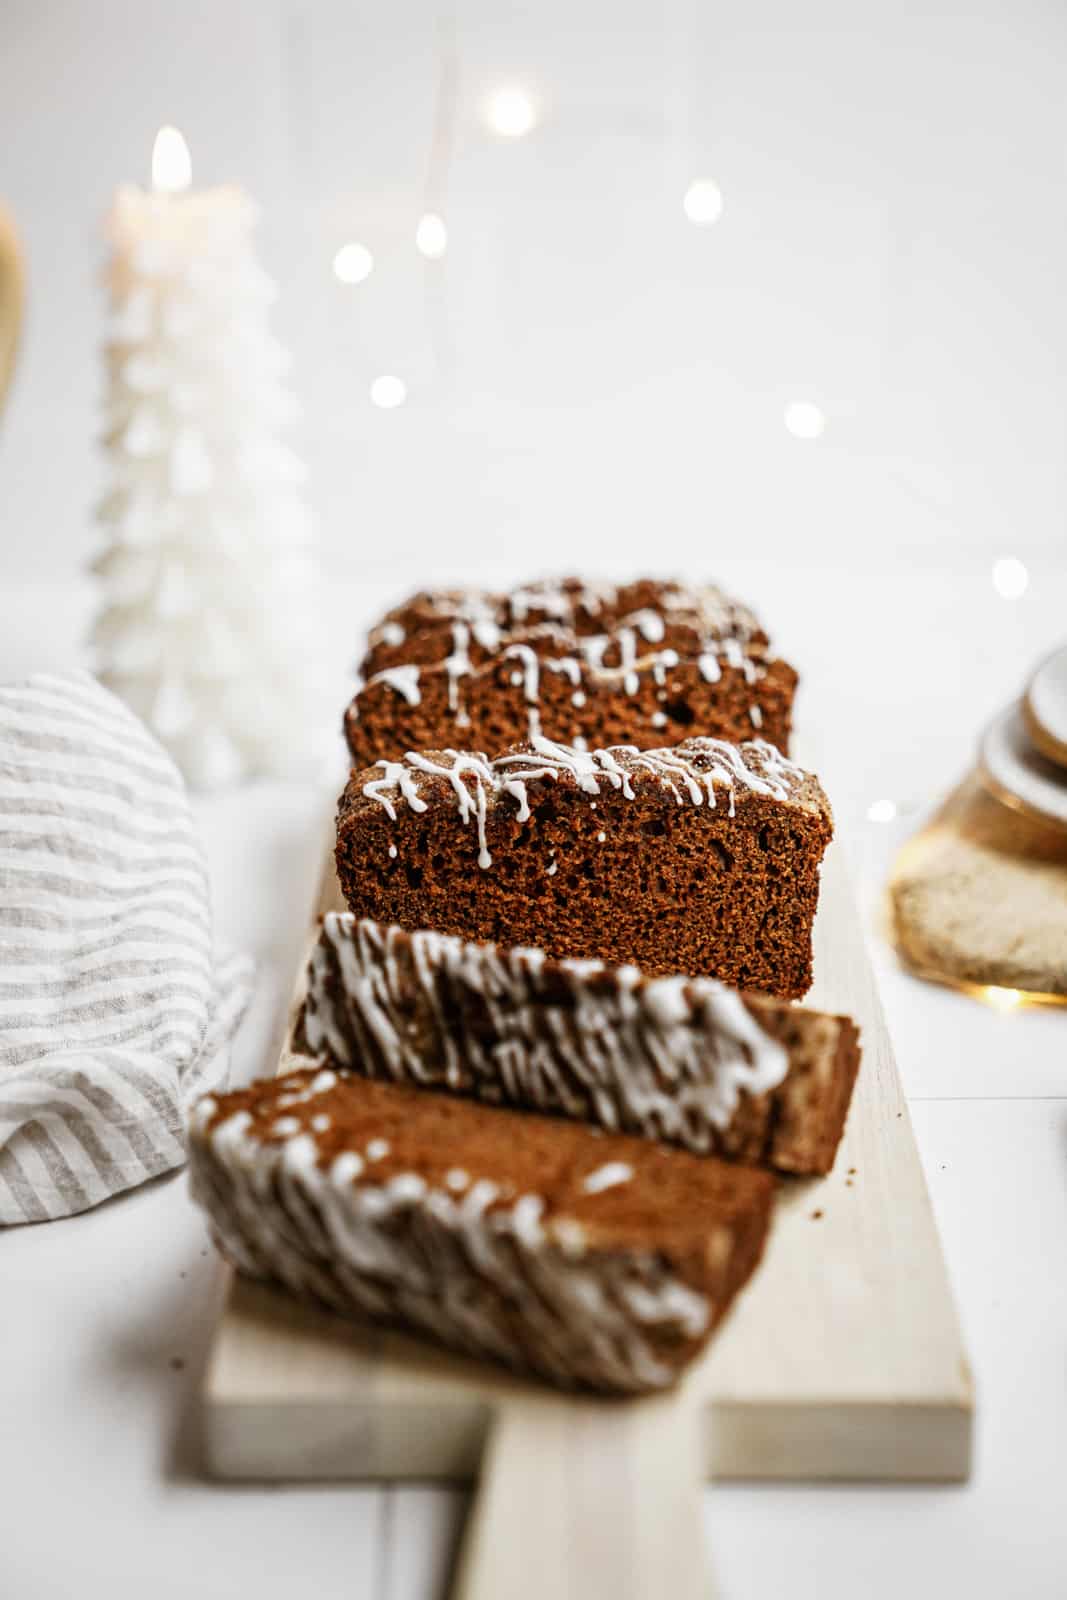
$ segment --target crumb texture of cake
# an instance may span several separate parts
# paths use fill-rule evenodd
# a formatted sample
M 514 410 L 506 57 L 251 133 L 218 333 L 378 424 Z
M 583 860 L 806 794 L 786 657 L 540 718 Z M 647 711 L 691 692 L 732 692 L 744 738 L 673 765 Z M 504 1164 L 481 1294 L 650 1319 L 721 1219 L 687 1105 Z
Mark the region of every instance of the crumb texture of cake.
M 572 1118 L 791 1173 L 824 1173 L 832 1168 L 859 1063 L 858 1034 L 850 1019 L 801 1009 L 757 995 L 743 995 L 710 979 L 646 978 L 633 966 L 611 968 L 598 961 L 548 961 L 540 950 L 483 945 L 429 931 L 409 932 L 340 913 L 329 913 L 310 959 L 305 1003 L 295 1032 L 294 1049 L 367 1075 Z
M 495 759 L 456 750 L 417 752 L 352 774 L 338 805 L 336 860 L 338 877 L 348 908 L 362 918 L 502 945 L 532 945 L 554 958 L 596 959 L 617 967 L 633 962 L 649 977 L 683 972 L 786 998 L 801 997 L 811 983 L 811 929 L 817 904 L 820 860 L 832 834 L 831 808 L 817 780 L 761 740 L 737 746 L 703 736 L 651 752 L 624 745 L 590 752 L 539 737 Z
M 797 676 L 791 665 L 773 655 L 767 636 L 750 609 L 711 587 L 692 588 L 646 579 L 616 589 L 592 587 L 575 578 L 526 586 L 509 594 L 451 591 L 416 596 L 374 628 L 361 670 L 364 682 L 345 714 L 345 734 L 356 766 L 401 756 L 407 749 L 463 745 L 495 753 L 535 734 L 589 746 L 626 742 L 650 749 L 695 731 L 737 742 L 758 734 L 787 751 Z
M 189 1144 L 193 1195 L 206 1210 L 218 1248 L 240 1270 L 342 1314 L 407 1328 L 469 1354 L 487 1357 L 560 1384 L 628 1394 L 665 1388 L 694 1359 L 761 1258 L 773 1202 L 774 1181 L 766 1172 L 698 1157 L 644 1140 L 603 1134 L 566 1121 L 506 1111 L 313 1067 L 197 1103 L 191 1119 Z

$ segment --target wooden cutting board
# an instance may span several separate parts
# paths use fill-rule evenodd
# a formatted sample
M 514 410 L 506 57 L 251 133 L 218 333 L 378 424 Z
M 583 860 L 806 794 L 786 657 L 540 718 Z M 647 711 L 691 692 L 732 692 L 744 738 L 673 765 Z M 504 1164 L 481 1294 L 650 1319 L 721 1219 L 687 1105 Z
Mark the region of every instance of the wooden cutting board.
M 824 1179 L 784 1181 L 765 1261 L 685 1384 L 668 1397 L 625 1402 L 565 1396 L 397 1334 L 359 1329 L 249 1281 L 232 1281 L 206 1373 L 203 1399 L 207 1463 L 218 1477 L 251 1479 L 482 1479 L 453 1591 L 469 1600 L 526 1600 L 527 1596 L 693 1597 L 709 1593 L 700 1517 L 699 1477 L 954 1480 L 969 1472 L 972 1422 L 971 1380 L 929 1199 L 840 844 L 827 853 L 816 931 L 813 1005 L 854 1015 L 862 1030 L 863 1059 L 844 1140 L 833 1173 Z M 331 860 L 317 911 L 340 905 Z M 297 1063 L 285 1041 L 279 1071 Z

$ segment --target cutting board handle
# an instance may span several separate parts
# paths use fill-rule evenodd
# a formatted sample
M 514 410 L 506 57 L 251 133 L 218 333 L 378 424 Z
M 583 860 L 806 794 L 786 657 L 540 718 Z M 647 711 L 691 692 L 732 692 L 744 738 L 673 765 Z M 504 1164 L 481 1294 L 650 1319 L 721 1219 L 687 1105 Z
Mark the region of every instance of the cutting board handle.
M 496 1415 L 483 1461 L 481 1477 L 456 1569 L 451 1600 L 671 1600 L 711 1600 L 714 1593 L 702 1531 L 702 1491 L 696 1410 L 675 1396 L 624 1402 L 548 1397 L 507 1402 Z

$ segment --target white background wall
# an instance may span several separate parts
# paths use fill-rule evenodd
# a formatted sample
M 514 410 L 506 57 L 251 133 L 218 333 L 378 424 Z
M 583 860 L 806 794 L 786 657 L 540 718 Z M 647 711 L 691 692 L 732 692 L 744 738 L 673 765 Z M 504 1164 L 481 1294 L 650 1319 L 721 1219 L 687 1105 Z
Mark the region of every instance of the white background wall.
M 0 189 L 22 225 L 30 267 L 30 320 L 15 397 L 0 427 L 0 578 L 75 576 L 91 543 L 90 508 L 103 480 L 99 453 L 102 220 L 117 181 L 145 178 L 155 128 L 172 120 L 188 135 L 197 181 L 239 180 L 263 202 L 263 254 L 284 287 L 277 328 L 292 347 L 305 416 L 299 432 L 329 562 L 337 571 L 396 583 L 558 566 L 692 568 L 729 576 L 737 555 L 824 572 L 914 574 L 947 567 L 981 588 L 996 555 L 1019 554 L 1048 579 L 1061 569 L 1067 506 L 1064 454 L 1067 231 L 1067 8 L 1050 0 L 958 5 L 616 0 L 458 1 L 453 9 L 423 0 L 231 0 L 201 5 L 139 0 L 5 0 L 0 13 Z M 413 228 L 424 205 L 436 96 L 451 37 L 459 76 L 452 156 L 440 205 L 452 230 L 446 261 L 428 265 L 413 250 Z M 484 94 L 501 81 L 520 81 L 541 97 L 544 120 L 528 139 L 508 144 L 485 129 Z M 718 225 L 694 229 L 680 209 L 688 180 L 713 175 L 726 198 Z M 332 254 L 350 236 L 374 250 L 377 269 L 363 286 L 345 288 L 332 277 Z M 817 400 L 829 419 L 821 440 L 801 443 L 783 428 L 783 406 L 792 398 Z M 378 412 L 367 391 L 382 370 L 409 382 L 407 407 Z
M 452 233 L 446 262 L 430 267 L 414 254 L 441 64 L 442 15 L 426 0 L 138 0 L 0 0 L 0 193 L 17 211 L 30 257 L 31 319 L 14 400 L 0 423 L 0 674 L 63 660 L 75 649 L 87 597 L 71 592 L 93 542 L 89 510 L 104 481 L 99 457 L 102 219 L 117 181 L 145 178 L 156 127 L 174 120 L 189 136 L 197 181 L 240 180 L 263 202 L 263 255 L 284 286 L 277 326 L 293 349 L 313 498 L 353 638 L 390 591 L 435 578 L 519 576 L 539 568 L 687 570 L 721 576 L 758 604 L 805 675 L 804 720 L 859 872 L 870 931 L 892 849 L 970 761 L 981 720 L 1018 690 L 1027 665 L 1066 633 L 1064 431 L 1067 395 L 1067 7 L 1059 0 L 957 5 L 699 0 L 458 0 L 453 21 L 461 89 L 444 208 Z M 1062 1595 L 1063 1285 L 1050 1266 L 1064 1201 L 1059 1016 L 989 1012 L 906 978 L 879 937 L 872 940 L 979 1385 L 978 1460 L 971 1487 L 717 1486 L 708 1503 L 708 1533 L 727 1595 Z M 438 1591 L 461 1497 L 410 1489 L 218 1493 L 199 1484 L 190 1439 L 168 1449 L 171 1424 L 190 1407 L 212 1309 L 204 1238 L 176 1186 L 91 1217 L 96 1255 L 57 1233 L 23 1241 L 62 1290 L 71 1326 L 43 1329 L 40 1394 L 14 1362 L 27 1431 L 4 1554 L 29 1600 L 85 1593 L 228 1596 L 254 1548 L 263 1592 L 421 1597 Z M 224 933 L 257 953 L 263 978 L 244 1065 L 262 1069 L 271 1005 L 291 983 L 307 881 L 310 798 L 282 799 L 245 790 L 204 809 Z M 530 85 L 545 102 L 540 130 L 519 145 L 494 141 L 480 118 L 485 90 L 507 79 Z M 722 184 L 725 215 L 706 232 L 685 222 L 680 195 L 698 173 Z M 345 290 L 331 276 L 333 252 L 349 236 L 364 239 L 379 262 L 366 284 Z M 818 442 L 790 438 L 781 415 L 792 398 L 817 400 L 829 420 Z M 992 561 L 1008 554 L 1027 562 L 1030 589 L 1008 602 L 990 584 Z M 368 385 L 384 369 L 409 381 L 408 406 L 376 412 Z M 865 818 L 882 796 L 901 808 L 893 834 Z M 184 1391 L 167 1360 L 188 1356 Z M 70 1513 L 55 1539 L 57 1496 Z

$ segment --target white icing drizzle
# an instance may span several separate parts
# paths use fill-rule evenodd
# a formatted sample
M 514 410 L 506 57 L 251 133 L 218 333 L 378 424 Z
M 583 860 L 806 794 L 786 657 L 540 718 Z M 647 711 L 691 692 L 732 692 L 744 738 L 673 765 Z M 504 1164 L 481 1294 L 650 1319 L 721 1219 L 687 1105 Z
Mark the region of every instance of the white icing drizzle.
M 580 1223 L 571 1218 L 562 1218 L 554 1222 L 552 1231 L 556 1240 L 566 1255 L 572 1258 L 580 1258 L 585 1252 L 587 1242 L 585 1231 Z
M 497 948 L 427 931 L 410 934 L 344 913 L 328 913 L 310 961 L 304 1029 L 307 1046 L 342 1065 L 376 1075 L 600 1122 L 604 1127 L 665 1138 L 702 1152 L 712 1148 L 734 1119 L 743 1096 L 765 1095 L 785 1080 L 789 1065 L 787 1052 L 763 1030 L 737 993 L 711 979 L 664 978 L 645 982 L 635 966 L 610 969 L 596 961 L 547 962 L 541 951 Z
M 420 704 L 421 696 L 419 685 L 420 670 L 417 665 L 412 664 L 388 668 L 378 673 L 369 680 L 370 684 L 383 683 L 402 696 L 408 705 L 413 706 Z
M 202 1132 L 218 1111 L 218 1103 L 212 1095 L 206 1095 L 197 1102 L 191 1114 L 191 1126 L 194 1130 Z
M 462 726 L 469 724 L 469 717 L 459 701 L 459 679 L 470 674 L 473 670 L 469 654 L 470 630 L 465 621 L 457 620 L 452 625 L 453 649 L 443 664 L 448 680 L 448 697 L 450 709 L 456 717 L 457 725 Z
M 661 1347 L 704 1335 L 716 1310 L 707 1295 L 683 1280 L 659 1251 L 614 1242 L 596 1250 L 582 1225 L 565 1214 L 546 1218 L 542 1197 L 526 1192 L 506 1206 L 498 1184 L 478 1178 L 457 1198 L 447 1177 L 439 1186 L 411 1169 L 374 1182 L 356 1151 L 342 1152 L 324 1169 L 314 1139 L 306 1133 L 280 1144 L 255 1136 L 251 1114 L 243 1112 L 211 1125 L 209 1118 L 196 1119 L 189 1144 L 193 1195 L 208 1212 L 219 1248 L 246 1274 L 279 1282 L 300 1297 L 318 1300 L 345 1314 L 402 1322 L 459 1348 L 537 1370 L 561 1382 L 586 1381 L 627 1393 L 659 1388 L 672 1381 L 678 1368 L 660 1355 Z M 522 1305 L 522 1321 L 501 1314 L 502 1306 Z
M 362 793 L 376 800 L 384 806 L 391 820 L 395 822 L 397 814 L 395 808 L 385 792 L 396 787 L 412 811 L 419 812 L 427 809 L 427 802 L 420 797 L 417 785 L 405 762 L 391 762 L 382 760 L 374 764 L 383 769 L 383 777 L 365 782 Z
M 531 611 L 538 611 L 559 619 L 572 616 L 574 608 L 571 597 L 560 587 L 547 581 L 514 590 L 510 597 L 510 609 L 513 622 L 522 623 Z
M 675 584 L 658 584 L 653 602 L 619 616 L 619 592 L 610 586 L 566 585 L 560 581 L 545 581 L 520 587 L 507 596 L 479 591 L 446 592 L 422 597 L 434 616 L 451 623 L 453 649 L 443 664 L 449 679 L 449 704 L 461 727 L 469 722 L 459 691 L 459 680 L 475 672 L 468 651 L 472 636 L 490 657 L 509 643 L 522 643 L 512 637 L 517 629 L 543 643 L 553 639 L 570 648 L 560 659 L 572 679 L 579 654 L 593 676 L 619 675 L 627 694 L 637 692 L 637 671 L 651 667 L 658 681 L 680 660 L 675 652 L 644 653 L 644 645 L 662 645 L 668 626 L 688 628 L 694 637 L 701 674 L 711 683 L 721 676 L 720 656 L 753 683 L 766 669 L 767 654 L 756 619 L 747 608 L 710 586 L 687 589 Z M 376 637 L 395 648 L 405 637 L 405 629 L 393 619 L 378 629 Z M 593 636 L 576 632 L 582 618 L 603 620 L 605 627 Z M 605 668 L 604 654 L 614 645 L 620 665 Z
M 665 649 L 652 658 L 653 674 L 655 683 L 661 688 L 665 683 L 667 671 L 677 667 L 679 663 L 679 655 L 672 649 Z
M 356 1179 L 364 1171 L 364 1163 L 359 1153 L 348 1151 L 339 1154 L 334 1160 L 329 1170 L 330 1181 L 339 1188 L 345 1187 Z
M 636 670 L 637 654 L 636 632 L 630 627 L 620 627 L 615 636 L 618 643 L 620 659 L 620 668 L 623 674 L 623 684 L 625 693 L 632 696 L 639 692 L 640 680 Z
M 489 653 L 498 648 L 502 637 L 501 630 L 491 616 L 479 616 L 471 619 L 471 628 L 473 636 L 478 644 Z
M 493 772 L 484 758 L 473 754 L 448 750 L 443 753 L 453 758 L 451 766 L 442 766 L 416 752 L 408 752 L 405 759 L 410 765 L 423 772 L 444 777 L 450 782 L 456 797 L 461 820 L 465 825 L 473 814 L 476 818 L 479 846 L 478 864 L 483 870 L 491 866 L 492 858 L 487 846 L 485 829 L 487 800 L 487 789 L 493 788 Z M 475 779 L 475 794 L 473 798 L 463 779 L 463 774 L 470 772 Z M 368 793 L 369 786 L 365 786 L 363 793 Z
M 540 732 L 539 702 L 540 698 L 540 673 L 541 663 L 533 648 L 524 644 L 514 644 L 507 647 L 503 653 L 505 659 L 517 659 L 521 664 L 522 671 L 519 680 L 523 684 L 524 698 L 528 708 L 528 732 L 531 739 L 535 738 Z
M 481 755 L 449 749 L 442 752 L 444 764 L 416 752 L 408 752 L 403 762 L 377 762 L 385 774 L 364 784 L 362 793 L 382 804 L 393 822 L 397 813 L 388 792 L 395 789 L 415 812 L 427 809 L 414 773 L 445 777 L 453 789 L 462 823 L 476 818 L 480 867 L 487 869 L 493 861 L 487 845 L 486 820 L 489 802 L 507 795 L 516 801 L 519 821 L 529 820 L 528 783 L 569 776 L 583 793 L 598 798 L 604 780 L 628 799 L 634 798 L 633 776 L 640 770 L 648 771 L 673 797 L 676 804 L 717 806 L 717 788 L 726 790 L 730 817 L 734 816 L 738 788 L 786 802 L 804 781 L 805 773 L 762 739 L 737 746 L 720 739 L 697 737 L 670 748 L 642 751 L 628 744 L 589 752 L 578 741 L 568 746 L 535 734 L 527 751 L 503 756 L 491 763 Z M 473 793 L 464 778 L 473 778 Z
M 574 656 L 565 656 L 557 658 L 548 658 L 542 663 L 546 669 L 567 677 L 577 691 L 582 681 L 582 670 L 580 661 Z M 577 694 L 571 698 L 574 704 L 578 703 Z
M 601 1193 L 608 1189 L 630 1181 L 634 1174 L 632 1166 L 623 1162 L 609 1162 L 587 1175 L 582 1184 L 584 1192 L 591 1195 Z
M 715 659 L 726 641 L 761 659 L 766 655 L 757 620 L 749 609 L 713 586 L 684 587 L 675 582 L 655 583 L 651 602 L 620 616 L 621 592 L 609 585 L 567 583 L 561 580 L 547 580 L 521 586 L 508 595 L 475 590 L 439 592 L 418 597 L 435 618 L 454 624 L 459 622 L 488 654 L 497 650 L 516 629 L 574 640 L 575 630 L 583 631 L 584 621 L 603 620 L 599 636 L 606 640 L 619 629 L 635 630 L 647 644 L 663 643 L 667 625 L 688 627 Z M 404 640 L 405 629 L 391 618 L 374 635 L 394 648 Z M 602 653 L 606 645 L 593 646 L 590 654 Z M 759 672 L 757 660 L 744 672 Z M 465 655 L 465 642 L 455 654 Z
M 578 647 L 586 667 L 596 674 L 606 675 L 608 670 L 603 663 L 603 658 L 611 643 L 610 635 L 603 634 L 593 636 L 583 637 L 578 640 Z
M 665 635 L 665 620 L 661 613 L 649 608 L 642 608 L 623 619 L 624 624 L 636 629 L 647 642 L 660 643 Z

